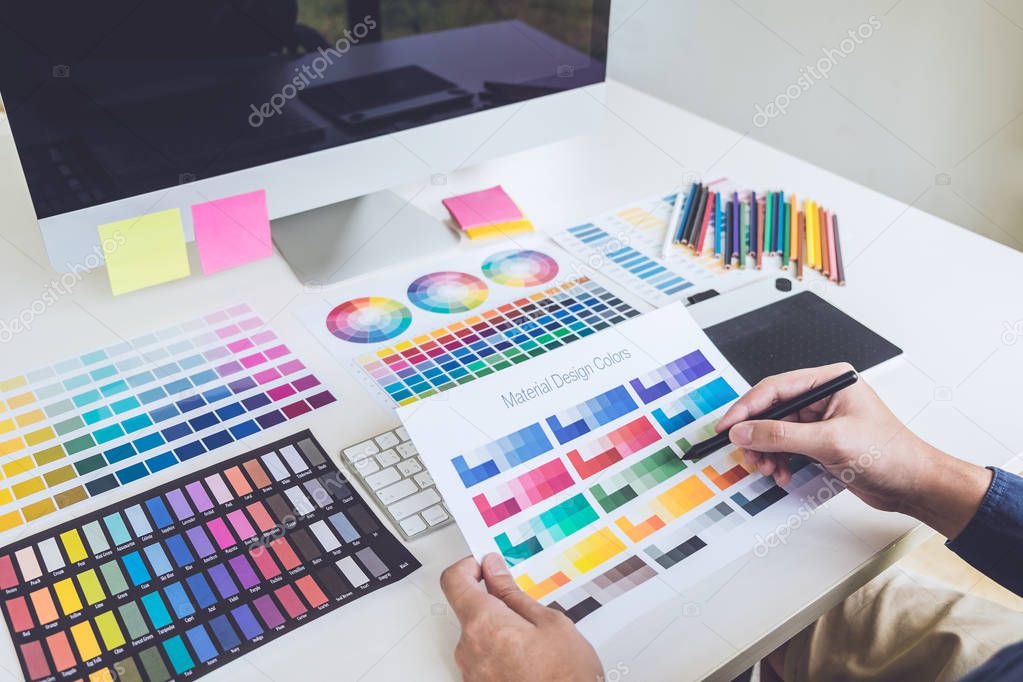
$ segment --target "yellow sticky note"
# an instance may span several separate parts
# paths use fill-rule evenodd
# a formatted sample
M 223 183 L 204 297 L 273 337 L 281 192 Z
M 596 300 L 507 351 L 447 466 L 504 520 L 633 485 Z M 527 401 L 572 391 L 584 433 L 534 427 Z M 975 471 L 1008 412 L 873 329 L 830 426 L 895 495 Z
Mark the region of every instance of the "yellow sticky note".
M 118 295 L 151 286 L 186 277 L 190 274 L 190 270 L 180 212 L 177 208 L 125 220 L 101 225 L 98 229 L 102 247 L 104 251 L 112 293 Z

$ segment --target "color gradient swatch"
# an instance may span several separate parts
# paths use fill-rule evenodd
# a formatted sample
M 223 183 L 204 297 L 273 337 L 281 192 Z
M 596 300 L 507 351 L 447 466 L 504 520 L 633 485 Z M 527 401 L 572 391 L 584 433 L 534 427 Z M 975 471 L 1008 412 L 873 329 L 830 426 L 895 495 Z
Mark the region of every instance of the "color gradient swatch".
M 572 497 L 529 520 L 495 537 L 497 545 L 509 566 L 513 566 L 529 558 L 596 521 L 599 517 L 583 494 Z
M 393 339 L 407 330 L 412 322 L 411 311 L 403 304 L 392 299 L 381 297 L 365 297 L 347 301 L 335 307 L 327 316 L 326 325 L 331 334 L 342 340 L 361 344 L 376 343 Z
M 577 449 L 569 451 L 566 456 L 581 478 L 586 479 L 600 472 L 627 457 L 638 452 L 660 440 L 661 436 L 645 415 L 618 428 Z
M 0 531 L 5 531 L 242 439 L 334 402 L 335 398 L 245 303 L 11 378 L 0 383 Z
M 664 406 L 653 410 L 652 414 L 662 428 L 669 434 L 673 433 L 692 423 L 701 417 L 711 413 L 730 402 L 739 396 L 735 391 L 724 379 L 719 377 L 691 392 L 668 401 Z
M 489 257 L 482 265 L 482 270 L 485 276 L 495 282 L 506 286 L 525 287 L 535 286 L 547 283 L 556 277 L 559 271 L 559 267 L 556 261 L 550 256 L 541 252 L 532 250 L 512 250 L 500 252 Z
M 572 486 L 575 482 L 561 459 L 555 459 L 504 483 L 499 484 L 484 493 L 474 496 L 473 500 L 486 524 L 492 526 Z M 492 504 L 490 499 L 501 500 Z
M 415 280 L 408 288 L 407 295 L 413 304 L 426 311 L 445 314 L 467 312 L 481 305 L 488 297 L 488 289 L 485 283 L 477 277 L 466 273 L 447 271 L 427 274 Z
M 355 362 L 369 380 L 397 405 L 405 405 L 512 366 L 638 315 L 639 311 L 587 278 L 580 278 L 497 307 L 444 327 L 358 357 Z
M 163 681 L 201 676 L 324 614 L 412 573 L 420 564 L 373 516 L 308 431 L 189 475 L 0 549 L 0 603 L 27 681 L 65 679 Z

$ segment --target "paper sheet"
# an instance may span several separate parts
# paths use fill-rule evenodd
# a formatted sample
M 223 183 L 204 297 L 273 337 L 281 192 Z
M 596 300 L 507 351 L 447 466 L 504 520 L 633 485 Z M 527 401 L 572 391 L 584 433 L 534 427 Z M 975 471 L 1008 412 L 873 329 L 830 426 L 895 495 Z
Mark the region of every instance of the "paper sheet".
M 177 208 L 98 226 L 98 231 L 104 251 L 112 293 L 118 295 L 189 276 L 190 270 L 180 212 Z
M 504 372 L 397 410 L 476 557 L 501 552 L 520 586 L 540 602 L 565 611 L 598 646 L 620 629 L 713 570 L 751 550 L 803 504 L 802 498 L 836 483 L 815 464 L 804 465 L 785 489 L 743 467 L 738 453 L 729 447 L 697 463 L 683 463 L 678 454 L 708 435 L 728 403 L 749 388 L 678 303 L 617 326 Z
M 264 190 L 257 191 L 198 204 L 192 207 L 194 230 L 203 271 L 207 275 L 272 256 L 272 243 L 266 195 Z

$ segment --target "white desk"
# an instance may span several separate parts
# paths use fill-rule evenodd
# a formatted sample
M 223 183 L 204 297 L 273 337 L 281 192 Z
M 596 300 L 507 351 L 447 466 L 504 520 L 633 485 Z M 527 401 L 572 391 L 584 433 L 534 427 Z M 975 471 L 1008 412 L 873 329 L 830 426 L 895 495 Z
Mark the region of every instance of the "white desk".
M 1018 377 L 1023 376 L 1023 340 L 1002 333 L 1023 317 L 1023 255 L 830 174 L 621 85 L 609 85 L 607 124 L 597 133 L 452 174 L 445 185 L 401 188 L 419 206 L 442 219 L 441 198 L 501 182 L 540 226 L 562 225 L 671 186 L 689 169 L 710 178 L 724 175 L 758 187 L 776 186 L 820 199 L 841 214 L 849 286 L 815 290 L 905 349 L 906 360 L 872 378 L 877 389 L 910 426 L 937 445 L 978 463 L 1003 463 L 1023 448 L 1023 433 L 1018 428 Z M 629 670 L 627 680 L 729 679 L 816 618 L 924 538 L 910 519 L 873 512 L 845 493 L 764 558 L 745 557 L 713 579 L 695 585 L 679 604 L 666 605 L 641 627 L 632 627 L 601 653 L 608 669 Z M 110 297 L 104 272 L 90 274 L 32 320 L 32 329 L 0 347 L 0 375 L 127 338 L 243 298 L 253 303 L 341 399 L 340 404 L 303 418 L 320 440 L 332 452 L 396 424 L 394 416 L 363 397 L 362 390 L 303 329 L 292 314 L 308 297 L 278 257 L 209 278 L 200 276 L 117 299 Z M 450 657 L 459 629 L 443 603 L 437 580 L 442 568 L 468 552 L 457 530 L 451 527 L 410 545 L 425 567 L 410 579 L 343 608 L 209 676 L 210 681 L 246 678 L 293 679 L 297 667 L 308 680 L 447 680 L 457 675 Z M 39 298 L 56 276 L 49 270 L 9 139 L 0 137 L 0 321 L 8 321 Z M 21 679 L 12 646 L 1 643 L 0 675 Z M 282 435 L 275 430 L 217 452 L 223 459 Z M 113 494 L 72 508 L 76 515 L 114 500 Z M 182 475 L 182 464 L 143 486 Z M 128 486 L 115 493 L 124 496 L 139 490 Z M 63 517 L 46 517 L 47 526 Z

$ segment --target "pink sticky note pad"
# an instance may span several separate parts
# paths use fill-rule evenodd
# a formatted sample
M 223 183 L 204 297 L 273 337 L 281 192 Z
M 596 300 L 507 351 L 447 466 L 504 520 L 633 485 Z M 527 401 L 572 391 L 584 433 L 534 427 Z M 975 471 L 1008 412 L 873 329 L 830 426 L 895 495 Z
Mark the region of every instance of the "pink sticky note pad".
M 523 219 L 523 215 L 516 204 L 499 185 L 489 189 L 446 199 L 443 203 L 460 227 L 464 230 L 491 225 L 518 221 Z
M 193 219 L 195 236 L 204 273 L 208 275 L 273 255 L 266 194 L 264 190 L 252 192 L 195 205 L 191 208 Z

